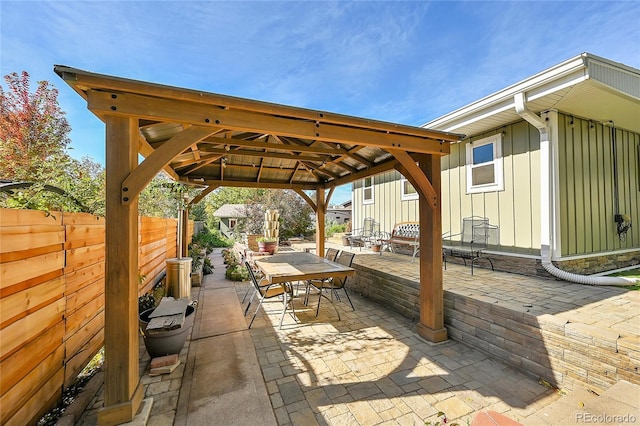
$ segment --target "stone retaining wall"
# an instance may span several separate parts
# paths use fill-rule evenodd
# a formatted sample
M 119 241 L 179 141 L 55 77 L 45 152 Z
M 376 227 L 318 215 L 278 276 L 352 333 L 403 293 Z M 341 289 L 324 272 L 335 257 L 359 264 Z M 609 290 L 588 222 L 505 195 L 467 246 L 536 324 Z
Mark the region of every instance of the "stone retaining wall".
M 577 274 L 591 274 L 620 269 L 636 265 L 640 265 L 640 251 L 633 251 L 629 252 L 582 258 L 570 260 L 566 260 L 559 262 L 554 262 L 560 269 Z
M 636 265 L 640 265 L 640 251 L 633 251 L 631 252 L 612 254 L 568 260 L 556 261 L 552 262 L 560 269 L 575 274 L 587 275 L 624 268 Z M 542 267 L 540 259 L 496 254 L 489 253 L 485 256 L 492 260 L 495 270 L 500 271 L 544 278 L 555 278 Z M 490 268 L 489 261 L 479 260 L 474 265 L 474 267 Z M 448 256 L 447 263 L 464 264 L 462 259 Z M 469 265 L 470 260 L 467 260 L 467 265 Z
M 616 332 L 579 323 L 571 323 L 556 316 L 544 314 L 538 316 L 496 305 L 493 300 L 482 300 L 480 296 L 472 298 L 444 290 L 444 306 L 445 324 L 450 338 L 467 344 L 523 372 L 546 381 L 558 388 L 569 389 L 586 386 L 597 392 L 602 391 L 619 380 L 640 384 L 640 339 L 635 337 L 620 337 Z M 358 293 L 415 321 L 419 320 L 419 281 L 395 276 L 354 263 L 357 274 L 349 279 L 349 291 Z

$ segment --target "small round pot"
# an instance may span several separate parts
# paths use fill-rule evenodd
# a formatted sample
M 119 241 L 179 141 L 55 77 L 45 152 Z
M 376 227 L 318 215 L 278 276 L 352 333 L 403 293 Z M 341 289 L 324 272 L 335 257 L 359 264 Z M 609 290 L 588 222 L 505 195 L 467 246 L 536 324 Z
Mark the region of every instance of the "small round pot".
M 264 253 L 274 254 L 275 251 L 278 243 L 274 241 L 275 242 L 258 242 L 259 250 L 259 252 Z
M 371 247 L 372 251 L 375 252 L 380 252 L 381 250 L 381 244 L 373 244 Z
M 144 311 L 140 314 L 139 322 L 142 330 L 144 343 L 148 353 L 153 358 L 174 354 L 179 354 L 185 343 L 190 329 L 193 324 L 195 316 L 195 308 L 188 305 L 184 323 L 181 328 L 167 331 L 163 331 L 151 333 L 146 332 L 146 328 L 150 320 L 149 316 L 155 308 Z

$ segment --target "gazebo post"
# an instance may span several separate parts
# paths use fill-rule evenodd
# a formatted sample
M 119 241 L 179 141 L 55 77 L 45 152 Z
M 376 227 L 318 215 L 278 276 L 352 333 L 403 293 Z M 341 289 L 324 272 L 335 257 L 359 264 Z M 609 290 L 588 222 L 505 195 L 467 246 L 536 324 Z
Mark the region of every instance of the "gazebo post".
M 317 187 L 316 190 L 316 254 L 321 257 L 324 256 L 325 246 L 325 216 L 326 212 L 325 195 L 325 189 L 322 187 Z
M 98 424 L 103 425 L 118 424 L 131 421 L 135 416 L 143 399 L 143 388 L 140 384 L 139 375 L 138 296 L 138 194 L 130 194 L 130 203 L 123 203 L 122 183 L 137 166 L 138 156 L 138 120 L 130 117 L 106 116 L 106 222 L 105 299 L 105 325 L 104 329 L 105 363 L 105 378 L 104 407 L 98 412 Z
M 418 159 L 420 168 L 431 183 L 437 197 L 434 208 L 420 191 L 419 200 L 420 242 L 421 251 L 420 262 L 420 321 L 417 326 L 418 334 L 425 339 L 435 343 L 447 340 L 447 331 L 444 325 L 442 256 L 441 183 L 440 156 L 422 154 L 414 158 Z

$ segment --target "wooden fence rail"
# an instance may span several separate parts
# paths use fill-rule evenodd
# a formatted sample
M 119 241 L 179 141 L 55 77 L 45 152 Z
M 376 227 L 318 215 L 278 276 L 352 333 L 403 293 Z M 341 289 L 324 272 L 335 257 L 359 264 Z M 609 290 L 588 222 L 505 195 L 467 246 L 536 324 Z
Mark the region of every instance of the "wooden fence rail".
M 0 209 L 0 425 L 32 424 L 58 401 L 64 388 L 70 385 L 82 369 L 103 345 L 104 325 L 105 219 L 88 214 Z M 166 259 L 176 256 L 177 219 L 139 217 L 139 271 L 146 278 L 139 286 L 139 295 L 148 292 L 164 273 Z

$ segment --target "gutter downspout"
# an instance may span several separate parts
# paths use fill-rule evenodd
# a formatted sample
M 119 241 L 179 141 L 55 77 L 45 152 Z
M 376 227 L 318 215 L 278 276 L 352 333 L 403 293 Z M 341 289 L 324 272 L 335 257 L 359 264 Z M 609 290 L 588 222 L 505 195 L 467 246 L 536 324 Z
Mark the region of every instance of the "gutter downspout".
M 553 193 L 552 186 L 552 175 L 550 171 L 551 159 L 550 144 L 550 129 L 540 117 L 527 108 L 524 93 L 520 92 L 514 95 L 515 110 L 522 118 L 538 129 L 540 136 L 540 178 L 541 232 L 541 262 L 544 269 L 555 277 L 568 281 L 582 284 L 595 285 L 629 286 L 634 284 L 634 280 L 621 277 L 606 277 L 581 275 L 564 271 L 553 265 L 551 258 L 552 222 L 551 217 L 553 213 L 551 208 L 554 204 L 551 197 Z

